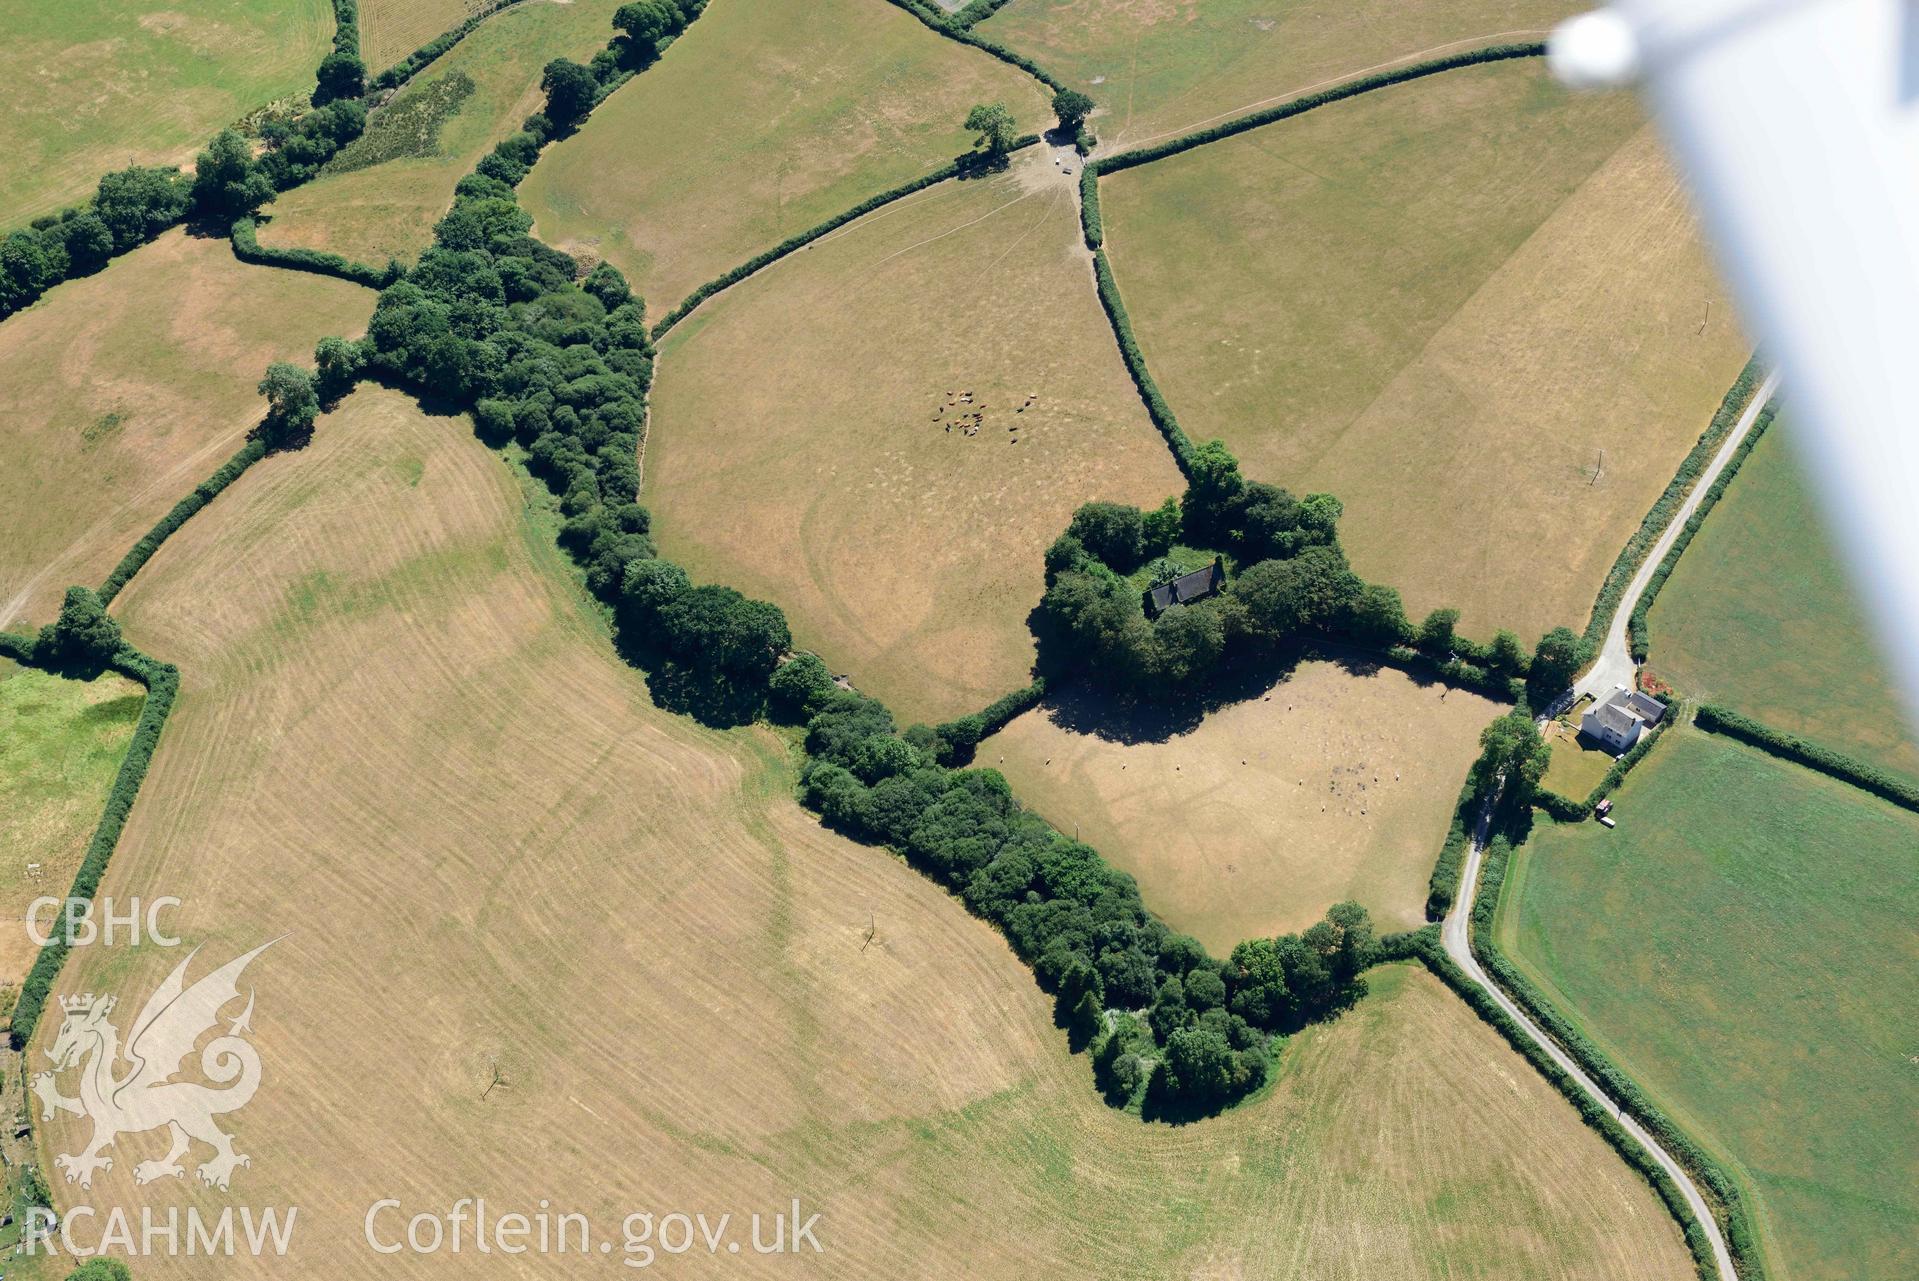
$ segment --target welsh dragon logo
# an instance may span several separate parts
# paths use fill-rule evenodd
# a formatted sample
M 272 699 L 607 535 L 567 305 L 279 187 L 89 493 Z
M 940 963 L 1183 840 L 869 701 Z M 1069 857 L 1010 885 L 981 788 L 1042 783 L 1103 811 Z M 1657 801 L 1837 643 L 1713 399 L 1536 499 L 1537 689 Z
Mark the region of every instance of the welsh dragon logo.
M 241 996 L 237 981 L 248 964 L 271 945 L 271 941 L 186 985 L 185 973 L 198 949 L 183 959 L 147 1001 L 132 1024 L 123 1051 L 119 1031 L 110 1019 L 116 999 L 88 994 L 61 998 L 64 1020 L 47 1057 L 55 1066 L 34 1076 L 31 1089 L 41 1101 L 43 1120 L 63 1111 L 92 1120 L 93 1132 L 80 1152 L 55 1156 L 67 1181 L 88 1189 L 96 1171 L 113 1167 L 107 1152 L 119 1136 L 167 1127 L 171 1145 L 164 1159 L 138 1162 L 133 1173 L 140 1184 L 185 1174 L 181 1162 L 195 1139 L 214 1148 L 214 1155 L 197 1166 L 200 1181 L 225 1191 L 236 1167 L 250 1165 L 250 1158 L 235 1151 L 232 1138 L 215 1124 L 214 1117 L 241 1109 L 254 1095 L 262 1078 L 259 1054 L 242 1035 L 250 1030 L 254 993 L 247 991 L 245 1009 L 199 1051 L 200 1072 L 223 1089 L 176 1078 L 204 1032 L 218 1028 L 221 1010 Z M 79 1097 L 61 1095 L 55 1077 L 77 1067 Z

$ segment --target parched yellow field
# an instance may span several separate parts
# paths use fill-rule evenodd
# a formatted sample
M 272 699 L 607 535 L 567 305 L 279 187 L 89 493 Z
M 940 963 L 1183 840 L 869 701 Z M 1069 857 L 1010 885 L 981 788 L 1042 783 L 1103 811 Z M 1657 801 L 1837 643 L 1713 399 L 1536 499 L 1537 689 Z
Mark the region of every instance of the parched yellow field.
M 724 582 L 781 604 L 799 641 L 910 719 L 938 720 L 972 711 L 1027 681 L 1034 650 L 1025 618 L 1044 593 L 1042 554 L 1081 503 L 1099 498 L 1154 506 L 1184 485 L 1127 376 L 1098 303 L 1079 233 L 1072 184 L 1045 155 L 1028 151 L 1009 175 L 940 185 L 876 212 L 720 295 L 668 334 L 663 346 L 645 460 L 645 501 L 653 508 L 663 550 L 703 580 Z
M 138 537 L 240 444 L 264 408 L 255 386 L 271 360 L 311 361 L 315 341 L 328 334 L 358 335 L 371 311 L 373 293 L 342 281 L 240 264 L 225 240 L 198 238 L 177 230 L 115 261 L 98 275 L 62 285 L 35 307 L 0 324 L 0 423 L 5 423 L 6 465 L 0 468 L 0 626 L 49 622 L 68 584 L 97 584 Z
M 484 6 L 485 0 L 360 0 L 361 54 L 370 74 L 375 74 L 388 68 L 444 32 L 451 30 Z
M 154 0 L 10 0 L 0 8 L 0 84 L 7 86 L 0 130 L 0 233 L 93 194 L 101 175 L 129 164 L 183 164 L 223 126 L 272 101 L 311 90 L 318 63 L 329 49 L 334 24 L 331 0 L 195 0 L 190 4 L 167 4 Z
M 661 314 L 702 284 L 790 236 L 954 158 L 974 145 L 960 122 L 975 103 L 1000 101 L 1013 111 L 1023 133 L 1052 123 L 1042 85 L 1015 68 L 941 37 L 886 0 L 714 0 L 655 67 L 619 89 L 575 136 L 550 148 L 521 188 L 523 205 L 535 216 L 538 235 L 565 249 L 594 253 L 618 265 Z
M 1192 730 L 1134 741 L 1079 729 L 1077 711 L 1043 706 L 1023 715 L 979 748 L 979 760 L 1004 772 L 1018 795 L 1062 831 L 1074 832 L 1136 878 L 1149 908 L 1223 957 L 1238 941 L 1303 929 L 1339 900 L 1358 899 L 1385 930 L 1422 925 L 1429 878 L 1482 728 L 1501 713 L 1500 705 L 1468 691 L 1418 684 L 1395 668 L 1359 673 L 1334 662 L 1305 662 L 1265 693 L 1212 714 Z
M 24 919 L 30 902 L 42 896 L 65 897 L 87 846 L 143 706 L 145 692 L 139 684 L 111 672 L 87 681 L 65 678 L 0 660 L 0 849 L 6 856 L 0 860 L 0 984 L 17 987 L 32 963 L 34 948 Z M 42 929 L 52 928 L 52 910 L 39 917 Z
M 1092 125 L 1107 151 L 1185 132 L 1385 66 L 1492 44 L 1542 39 L 1556 22 L 1582 10 L 1578 3 L 1556 0 L 1307 0 L 1278 6 L 1258 0 L 1014 0 L 976 30 L 1030 56 L 1100 104 Z
M 185 665 L 182 696 L 104 892 L 180 895 L 182 933 L 218 961 L 286 932 L 247 974 L 266 1083 L 228 1122 L 252 1164 L 235 1175 L 233 1201 L 301 1207 L 289 1259 L 146 1259 L 140 1277 L 580 1275 L 578 1256 L 372 1255 L 361 1235 L 368 1206 L 392 1196 L 411 1214 L 483 1195 L 496 1212 L 576 1209 L 618 1248 L 620 1217 L 635 1210 L 749 1214 L 801 1205 L 819 1215 L 820 1255 L 725 1261 L 716 1270 L 840 1277 L 1257 1275 L 1308 1278 L 1682 1279 L 1691 1273 L 1675 1227 L 1647 1190 L 1540 1079 L 1431 977 L 1403 967 L 1375 971 L 1372 996 L 1344 1019 L 1295 1039 L 1276 1089 L 1228 1117 L 1188 1127 L 1147 1126 L 1100 1103 L 1051 1022 L 1049 1004 L 995 933 L 898 861 L 826 833 L 794 806 L 785 753 L 765 731 L 711 732 L 651 708 L 640 676 L 620 664 L 524 508 L 522 492 L 457 419 L 428 419 L 391 392 L 363 391 L 322 422 L 312 447 L 265 461 L 169 543 L 123 596 L 119 614 L 138 642 Z M 129 1136 L 87 1198 L 93 1205 L 226 1205 L 175 1180 L 135 1186 L 130 1169 L 165 1143 Z M 58 990 L 148 991 L 179 954 L 149 950 L 76 955 Z M 77 1127 L 44 1126 L 49 1151 L 68 1150 Z
M 1707 423 L 1749 350 L 1698 235 L 1686 195 L 1633 102 L 1623 97 L 1571 97 L 1551 84 L 1541 62 L 1473 67 L 1385 89 L 1103 180 L 1101 194 L 1113 267 L 1150 365 L 1190 435 L 1226 439 L 1251 475 L 1295 489 L 1334 491 L 1346 504 L 1341 534 L 1359 572 L 1399 587 L 1414 618 L 1437 605 L 1458 606 L 1472 635 L 1508 626 L 1528 641 L 1554 625 L 1582 626 L 1607 569 Z
M 614 35 L 611 21 L 619 0 L 569 0 L 568 4 L 539 1 L 505 11 L 489 18 L 394 97 L 388 111 L 451 77 L 466 76 L 474 90 L 443 123 L 432 155 L 398 157 L 367 168 L 325 175 L 276 199 L 258 236 L 265 245 L 325 250 L 376 266 L 392 258 L 411 262 L 432 242 L 432 229 L 452 201 L 454 187 L 498 140 L 518 130 L 523 119 L 541 109 L 544 99 L 539 87 L 543 65 L 557 56 L 585 62 Z

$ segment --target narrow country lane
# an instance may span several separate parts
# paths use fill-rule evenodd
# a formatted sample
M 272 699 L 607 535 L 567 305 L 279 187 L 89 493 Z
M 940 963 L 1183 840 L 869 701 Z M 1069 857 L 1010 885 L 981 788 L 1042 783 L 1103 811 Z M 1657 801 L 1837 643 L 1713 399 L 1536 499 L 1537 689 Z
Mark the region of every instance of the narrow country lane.
M 1464 865 L 1457 898 L 1441 925 L 1444 950 L 1474 983 L 1486 991 L 1532 1041 L 1539 1045 L 1583 1090 L 1617 1118 L 1633 1139 L 1646 1149 L 1677 1184 L 1692 1213 L 1709 1237 L 1719 1281 L 1739 1281 L 1721 1230 L 1691 1176 L 1648 1133 L 1592 1080 L 1581 1067 L 1487 976 L 1472 953 L 1470 938 L 1470 913 L 1475 897 L 1490 821 L 1491 805 L 1480 814 Z M 1770 379 L 1755 398 L 1755 407 L 1771 394 L 1773 383 Z M 1751 425 L 1743 419 L 1735 438 Z
M 1734 427 L 1635 573 L 1618 605 L 1600 651 L 1590 669 L 1574 686 L 1575 696 L 1602 696 L 1617 686 L 1631 686 L 1637 666 L 1631 655 L 1628 634 L 1629 620 L 1657 568 L 1754 425 L 1761 410 L 1777 391 L 1780 373 L 1774 369 L 1762 382 Z

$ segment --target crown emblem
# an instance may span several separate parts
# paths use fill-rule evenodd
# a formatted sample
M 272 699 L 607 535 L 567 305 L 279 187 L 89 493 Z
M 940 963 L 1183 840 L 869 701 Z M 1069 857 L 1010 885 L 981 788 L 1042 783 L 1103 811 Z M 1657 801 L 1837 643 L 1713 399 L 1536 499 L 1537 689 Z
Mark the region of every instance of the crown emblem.
M 115 1003 L 115 997 L 98 998 L 92 993 L 70 996 L 61 996 L 59 1000 L 63 1011 L 68 1014 L 81 1014 L 88 1013 L 96 1009 L 103 1015 L 110 1013 Z

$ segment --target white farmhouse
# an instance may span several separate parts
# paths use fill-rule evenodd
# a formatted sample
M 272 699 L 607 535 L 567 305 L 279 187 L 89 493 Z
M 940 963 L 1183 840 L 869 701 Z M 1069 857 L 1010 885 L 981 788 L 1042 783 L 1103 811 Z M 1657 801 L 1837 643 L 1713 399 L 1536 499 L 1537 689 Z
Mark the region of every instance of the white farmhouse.
M 1581 719 L 1581 731 L 1616 753 L 1623 753 L 1633 747 L 1650 727 L 1657 724 L 1666 711 L 1665 705 L 1649 695 L 1620 686 L 1609 696 L 1586 711 Z

